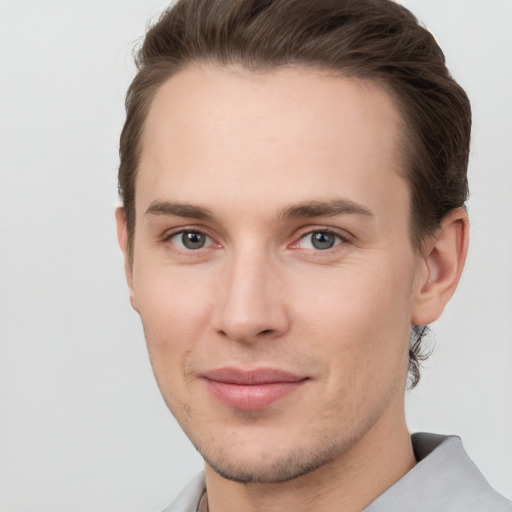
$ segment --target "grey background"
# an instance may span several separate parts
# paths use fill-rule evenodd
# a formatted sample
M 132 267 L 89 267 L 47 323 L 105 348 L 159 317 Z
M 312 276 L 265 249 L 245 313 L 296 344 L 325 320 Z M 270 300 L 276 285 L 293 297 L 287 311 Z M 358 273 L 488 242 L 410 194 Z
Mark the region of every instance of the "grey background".
M 152 377 L 139 320 L 130 308 L 115 233 L 113 212 L 116 204 L 117 140 L 123 120 L 123 96 L 134 71 L 131 59 L 132 44 L 143 35 L 146 23 L 167 4 L 156 0 L 95 0 L 70 2 L 63 0 L 0 0 L 0 511 L 5 512 L 116 512 L 155 511 L 166 504 L 202 463 L 167 411 Z M 426 365 L 420 386 L 406 397 L 410 429 L 460 434 L 471 455 L 496 489 L 512 498 L 512 229 L 512 94 L 512 3 L 508 0 L 410 0 L 405 2 L 433 31 L 446 52 L 452 71 L 473 100 L 475 123 L 470 173 L 472 196 L 469 205 L 472 224 L 472 242 L 466 271 L 459 289 L 442 320 L 435 325 L 436 345 L 434 354 Z

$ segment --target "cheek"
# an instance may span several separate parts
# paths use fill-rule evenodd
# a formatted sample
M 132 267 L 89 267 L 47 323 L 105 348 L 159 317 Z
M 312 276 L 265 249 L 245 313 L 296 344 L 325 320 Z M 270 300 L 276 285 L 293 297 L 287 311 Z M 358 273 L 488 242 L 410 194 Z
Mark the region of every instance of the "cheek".
M 375 265 L 374 267 L 352 268 L 341 271 L 334 275 L 315 280 L 315 293 L 296 292 L 297 296 L 308 297 L 307 303 L 302 304 L 302 313 L 297 312 L 303 319 L 302 326 L 318 339 L 319 346 L 315 350 L 323 351 L 332 362 L 331 369 L 339 379 L 351 380 L 351 384 L 358 381 L 385 382 L 389 372 L 403 374 L 407 364 L 408 344 L 410 329 L 410 301 L 412 282 L 407 265 L 402 266 L 403 271 L 395 271 L 392 265 Z
M 208 292 L 209 288 L 203 277 L 170 268 L 152 271 L 150 265 L 142 264 L 134 269 L 134 287 L 137 309 L 142 321 L 151 362 L 158 381 L 170 379 L 178 375 L 178 368 L 181 368 L 180 375 L 186 365 L 187 355 L 203 337 L 210 313 L 210 305 L 212 301 Z

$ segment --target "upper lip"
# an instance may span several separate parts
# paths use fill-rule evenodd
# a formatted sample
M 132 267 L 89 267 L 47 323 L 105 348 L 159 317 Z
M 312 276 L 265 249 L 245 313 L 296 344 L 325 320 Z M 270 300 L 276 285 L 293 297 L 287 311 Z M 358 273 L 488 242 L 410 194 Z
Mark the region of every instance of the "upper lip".
M 306 378 L 284 370 L 269 368 L 243 369 L 232 367 L 224 367 L 204 372 L 203 377 L 209 380 L 224 383 L 243 385 L 258 385 L 276 383 L 291 383 L 300 381 Z

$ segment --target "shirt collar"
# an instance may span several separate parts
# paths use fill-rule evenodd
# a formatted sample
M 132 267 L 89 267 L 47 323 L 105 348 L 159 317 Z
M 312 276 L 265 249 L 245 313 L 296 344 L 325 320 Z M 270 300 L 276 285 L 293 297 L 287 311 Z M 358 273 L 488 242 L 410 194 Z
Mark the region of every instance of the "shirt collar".
M 459 437 L 422 433 L 412 434 L 413 450 L 418 461 L 417 465 L 367 507 L 364 512 L 389 512 L 399 510 L 413 510 L 417 512 L 430 512 L 434 510 L 464 510 L 469 512 L 475 510 L 495 510 L 490 507 L 492 503 L 503 503 L 504 499 L 492 489 L 465 451 Z

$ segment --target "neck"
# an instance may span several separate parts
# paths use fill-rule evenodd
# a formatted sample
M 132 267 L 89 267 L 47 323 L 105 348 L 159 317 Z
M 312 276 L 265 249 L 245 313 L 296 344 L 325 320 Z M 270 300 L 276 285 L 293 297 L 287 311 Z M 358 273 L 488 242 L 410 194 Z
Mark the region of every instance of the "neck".
M 357 512 L 362 510 L 409 471 L 416 463 L 408 430 L 403 415 L 398 425 L 396 419 L 387 427 L 385 418 L 381 418 L 366 434 L 345 453 L 314 471 L 287 482 L 272 484 L 263 484 L 257 483 L 243 484 L 226 480 L 218 474 L 207 464 L 205 469 L 209 512 L 238 512 L 242 510 L 249 512 Z

